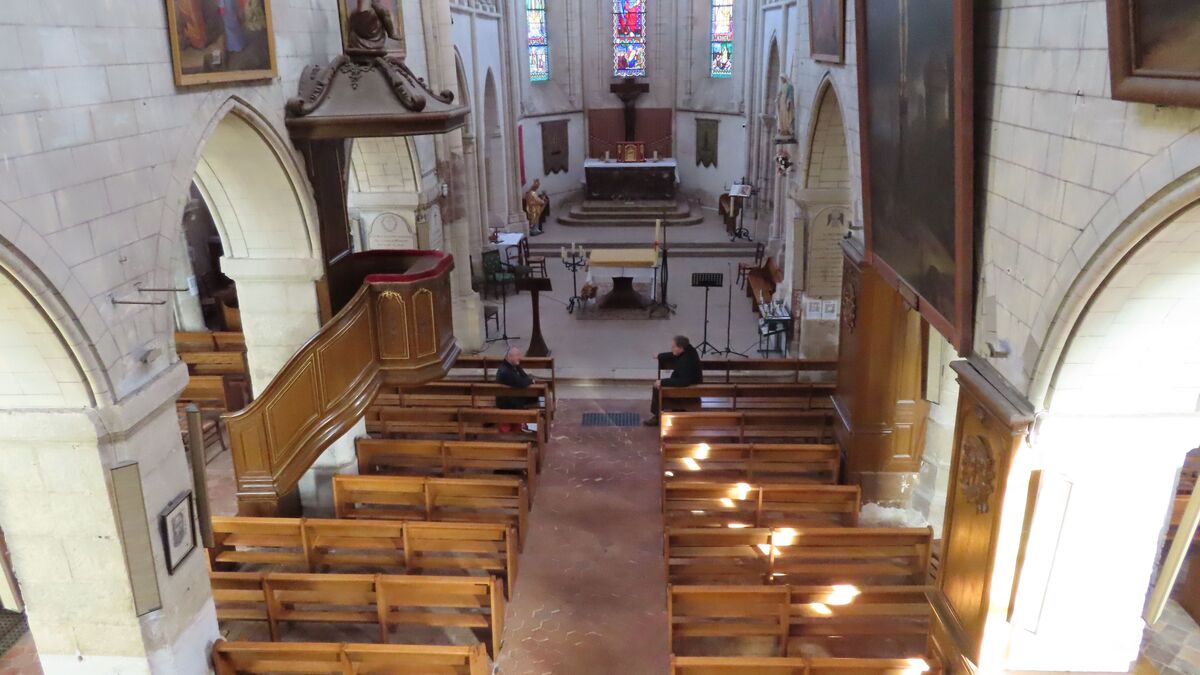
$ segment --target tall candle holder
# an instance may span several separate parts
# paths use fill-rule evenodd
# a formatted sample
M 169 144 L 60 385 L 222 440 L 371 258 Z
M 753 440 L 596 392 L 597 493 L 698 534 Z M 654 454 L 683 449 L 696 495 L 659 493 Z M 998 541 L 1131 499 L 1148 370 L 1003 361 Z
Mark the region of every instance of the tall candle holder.
M 569 314 L 577 307 L 583 308 L 584 300 L 578 295 L 577 274 L 587 263 L 587 255 L 584 249 L 572 243 L 570 250 L 563 246 L 560 250 L 560 257 L 563 264 L 572 274 L 573 295 L 569 298 L 567 308 Z

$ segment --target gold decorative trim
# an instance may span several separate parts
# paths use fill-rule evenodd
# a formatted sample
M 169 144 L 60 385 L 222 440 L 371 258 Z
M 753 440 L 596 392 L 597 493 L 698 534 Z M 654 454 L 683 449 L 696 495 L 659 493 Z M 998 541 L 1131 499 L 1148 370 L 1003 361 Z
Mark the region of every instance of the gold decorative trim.
M 385 358 L 395 358 L 406 359 L 410 358 L 410 350 L 408 325 L 407 304 L 404 298 L 399 292 L 388 290 L 380 293 L 377 302 L 377 307 L 381 321 L 379 328 L 381 333 L 380 338 L 380 347 L 381 355 Z M 386 329 L 383 323 L 385 302 L 395 302 L 399 308 L 399 317 L 403 324 L 399 333 L 403 341 L 403 350 L 397 353 L 388 350 L 391 341 L 385 339 Z

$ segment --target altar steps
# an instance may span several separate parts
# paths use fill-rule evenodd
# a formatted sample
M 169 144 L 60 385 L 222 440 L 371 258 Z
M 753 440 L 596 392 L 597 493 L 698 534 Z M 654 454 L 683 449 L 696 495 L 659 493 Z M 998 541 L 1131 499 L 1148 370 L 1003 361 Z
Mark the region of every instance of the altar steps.
M 564 226 L 653 227 L 657 219 L 663 220 L 664 225 L 674 227 L 696 225 L 703 222 L 703 214 L 694 213 L 689 205 L 673 201 L 639 201 L 627 202 L 586 200 L 572 205 L 567 212 L 557 217 L 557 222 Z
M 669 248 L 670 256 L 680 258 L 753 258 L 755 251 L 755 243 L 743 241 L 733 242 L 687 242 L 671 243 Z M 560 253 L 561 243 L 539 242 L 537 238 L 532 238 L 529 245 L 530 254 L 543 255 L 556 260 Z M 631 242 L 608 242 L 593 244 L 582 244 L 586 248 L 627 249 L 647 248 L 647 242 Z

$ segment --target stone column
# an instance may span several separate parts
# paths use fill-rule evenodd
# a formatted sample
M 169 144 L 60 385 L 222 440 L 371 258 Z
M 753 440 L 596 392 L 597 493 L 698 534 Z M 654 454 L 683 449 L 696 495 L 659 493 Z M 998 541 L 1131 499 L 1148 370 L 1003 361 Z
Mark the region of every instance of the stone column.
M 801 189 L 791 189 L 786 201 L 797 215 L 792 229 L 787 268 L 791 270 L 792 289 L 802 292 L 804 299 L 821 302 L 822 312 L 808 312 L 802 305 L 794 308 L 799 353 L 809 359 L 836 359 L 838 354 L 838 315 L 824 311 L 829 300 L 840 305 L 843 257 L 840 243 L 849 226 L 850 218 L 849 195 L 847 190 Z
M 186 368 L 178 363 L 119 404 L 98 410 L 0 411 L 0 454 L 5 460 L 0 476 L 0 518 L 44 672 L 49 673 L 200 675 L 208 673 L 208 650 L 219 634 L 202 549 L 194 550 L 171 575 L 167 572 L 158 515 L 171 501 L 192 487 L 189 465 L 180 440 L 174 402 L 187 381 Z M 161 607 L 138 617 L 108 474 L 116 464 L 138 463 L 152 549 Z
M 172 278 L 174 288 L 188 288 L 188 291 L 177 292 L 173 294 L 174 301 L 173 305 L 177 329 L 181 331 L 207 331 L 200 302 L 198 295 L 194 295 L 190 289 L 195 287 L 194 272 L 186 237 L 180 237 L 179 241 L 181 249 L 179 258 L 174 266 Z

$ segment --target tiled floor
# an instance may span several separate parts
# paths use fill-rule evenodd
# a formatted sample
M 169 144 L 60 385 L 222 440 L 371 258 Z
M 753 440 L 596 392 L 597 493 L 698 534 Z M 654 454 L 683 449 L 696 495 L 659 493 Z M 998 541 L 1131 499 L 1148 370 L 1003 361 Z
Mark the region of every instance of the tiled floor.
M 519 561 L 519 578 L 509 608 L 503 648 L 497 664 L 500 675 L 579 675 L 620 673 L 654 675 L 668 671 L 668 654 L 658 464 L 654 428 L 582 428 L 579 421 L 584 411 L 635 411 L 646 415 L 646 404 L 639 401 L 594 399 L 561 401 L 534 506 L 529 519 L 530 535 Z

